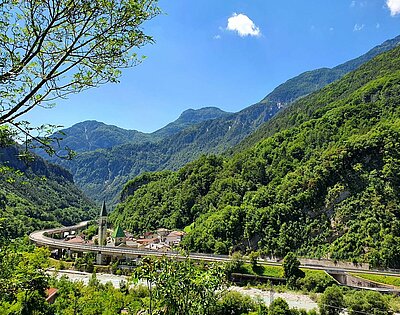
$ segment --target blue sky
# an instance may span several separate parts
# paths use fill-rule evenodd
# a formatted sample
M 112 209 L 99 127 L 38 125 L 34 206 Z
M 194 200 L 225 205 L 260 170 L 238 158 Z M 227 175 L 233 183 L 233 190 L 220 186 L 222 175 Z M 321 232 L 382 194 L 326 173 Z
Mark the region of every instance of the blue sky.
M 213 106 L 232 112 L 238 111 L 260 100 L 281 83 L 305 71 L 323 67 L 332 67 L 362 54 L 384 41 L 400 34 L 400 0 L 311 0 L 303 1 L 295 0 L 277 1 L 255 0 L 168 0 L 160 0 L 159 4 L 164 13 L 144 25 L 145 32 L 154 37 L 156 43 L 139 50 L 148 57 L 141 65 L 124 71 L 119 84 L 109 84 L 71 96 L 66 100 L 60 100 L 55 108 L 49 109 L 38 108 L 24 117 L 37 125 L 44 123 L 58 124 L 68 127 L 78 122 L 93 119 L 125 128 L 149 132 L 154 131 L 174 120 L 186 109 Z

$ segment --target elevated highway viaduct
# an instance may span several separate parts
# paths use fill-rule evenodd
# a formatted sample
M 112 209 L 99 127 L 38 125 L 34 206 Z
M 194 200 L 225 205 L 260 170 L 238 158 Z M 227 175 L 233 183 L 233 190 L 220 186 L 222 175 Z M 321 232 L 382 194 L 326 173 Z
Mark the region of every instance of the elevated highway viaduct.
M 68 254 L 77 253 L 95 253 L 97 264 L 103 264 L 106 258 L 128 258 L 132 259 L 146 257 L 166 257 L 185 260 L 186 256 L 176 251 L 162 252 L 151 250 L 145 250 L 126 247 L 113 247 L 85 244 L 76 244 L 67 242 L 62 239 L 52 238 L 55 236 L 62 237 L 67 234 L 75 234 L 82 230 L 86 229 L 89 221 L 85 221 L 73 226 L 37 231 L 30 234 L 29 239 L 38 246 L 45 246 L 53 250 L 64 251 Z M 378 270 L 370 270 L 366 268 L 355 265 L 354 267 L 333 267 L 331 262 L 327 266 L 322 262 L 317 265 L 315 263 L 311 264 L 309 263 L 303 263 L 300 267 L 309 269 L 322 270 L 330 274 L 341 282 L 341 279 L 346 279 L 345 275 L 352 273 L 364 273 L 394 276 L 400 276 L 399 270 L 384 271 Z M 227 255 L 222 255 L 195 253 L 190 253 L 189 257 L 194 260 L 209 262 L 227 262 L 231 261 L 232 257 Z M 259 259 L 258 262 L 261 265 L 266 265 L 283 266 L 280 262 Z M 397 289 L 388 287 L 377 291 L 388 292 L 393 292 L 398 293 Z

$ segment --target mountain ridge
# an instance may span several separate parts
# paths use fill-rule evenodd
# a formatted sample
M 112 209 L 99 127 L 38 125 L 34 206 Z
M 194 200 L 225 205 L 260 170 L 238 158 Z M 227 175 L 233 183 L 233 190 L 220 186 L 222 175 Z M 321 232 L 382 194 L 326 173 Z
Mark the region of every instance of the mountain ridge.
M 173 135 L 192 125 L 200 123 L 204 121 L 212 120 L 231 115 L 233 113 L 226 112 L 216 107 L 204 107 L 197 109 L 188 109 L 181 113 L 181 115 L 174 121 L 159 129 L 152 133 L 157 136 L 164 137 Z
M 400 46 L 376 57 L 341 79 L 299 100 L 279 114 L 270 134 L 257 143 L 231 157 L 211 155 L 201 157 L 175 172 L 169 172 L 141 175 L 129 182 L 124 189 L 124 199 L 110 215 L 110 221 L 136 233 L 161 227 L 185 229 L 189 232 L 182 243 L 187 250 L 225 254 L 237 251 L 246 252 L 257 250 L 263 255 L 283 257 L 291 250 L 308 257 L 369 262 L 372 267 L 399 268 L 400 224 L 400 97 Z
M 105 148 L 80 152 L 73 161 L 60 161 L 59 163 L 67 168 L 72 172 L 77 183 L 87 194 L 93 196 L 98 201 L 109 200 L 109 205 L 116 203 L 124 182 L 144 172 L 169 169 L 175 170 L 205 153 L 230 153 L 239 148 L 238 144 L 275 115 L 290 104 L 290 100 L 303 97 L 311 92 L 337 78 L 339 68 L 341 76 L 347 70 L 358 66 L 363 62 L 370 59 L 377 53 L 398 45 L 400 41 L 400 35 L 372 49 L 364 55 L 331 69 L 319 69 L 303 73 L 279 86 L 270 93 L 260 102 L 250 106 L 236 113 L 220 113 L 223 117 L 206 120 L 186 125 L 178 123 L 182 128 L 176 132 L 176 125 L 170 130 L 172 134 L 160 136 L 157 140 L 144 138 L 142 142 L 128 142 Z M 159 135 L 163 133 L 159 131 Z
M 323 87 L 335 81 L 343 76 L 347 73 L 356 69 L 364 63 L 370 60 L 380 54 L 396 47 L 400 44 L 400 35 L 392 39 L 387 40 L 381 44 L 371 49 L 366 53 L 362 55 L 331 68 L 326 67 L 304 72 L 297 76 L 288 80 L 277 87 L 263 99 L 260 103 L 271 101 L 282 103 L 290 103 L 301 97 L 318 90 Z

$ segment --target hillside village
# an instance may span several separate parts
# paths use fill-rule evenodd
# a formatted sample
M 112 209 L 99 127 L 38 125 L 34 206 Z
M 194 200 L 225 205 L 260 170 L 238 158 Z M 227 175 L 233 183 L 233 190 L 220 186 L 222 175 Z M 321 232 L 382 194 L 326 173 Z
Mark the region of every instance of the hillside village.
M 107 242 L 106 246 L 113 247 L 125 247 L 139 249 L 163 251 L 169 251 L 179 245 L 186 233 L 181 231 L 173 231 L 163 228 L 158 229 L 157 231 L 144 233 L 137 238 L 135 238 L 130 232 L 122 230 L 119 226 L 114 230 L 108 230 Z M 76 244 L 81 244 L 94 245 L 98 244 L 98 236 L 95 236 L 91 239 L 86 239 L 84 233 L 79 235 L 68 235 L 64 238 L 66 242 Z
M 107 212 L 105 203 L 103 203 L 98 220 L 99 228 L 98 234 L 91 237 L 87 236 L 84 231 L 81 233 L 63 235 L 65 242 L 76 244 L 97 245 L 102 243 L 108 247 L 124 247 L 145 250 L 153 250 L 162 252 L 166 252 L 171 250 L 179 245 L 186 233 L 178 230 L 171 230 L 164 228 L 160 228 L 155 231 L 146 232 L 136 237 L 130 231 L 125 231 L 118 225 L 113 230 L 107 228 Z

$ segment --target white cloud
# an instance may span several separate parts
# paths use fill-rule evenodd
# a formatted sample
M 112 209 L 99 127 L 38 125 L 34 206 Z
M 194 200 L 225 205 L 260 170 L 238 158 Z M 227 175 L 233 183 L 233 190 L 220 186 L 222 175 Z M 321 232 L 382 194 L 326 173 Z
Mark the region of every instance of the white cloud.
M 353 30 L 355 32 L 360 31 L 366 26 L 363 24 L 355 24 Z
M 400 0 L 387 0 L 386 3 L 391 12 L 391 15 L 394 16 L 398 14 L 400 14 Z
M 357 3 L 355 2 L 357 1 L 352 1 L 350 5 L 350 7 L 355 7 Z
M 213 38 L 213 39 L 218 40 L 222 38 L 221 35 L 215 35 Z
M 253 21 L 246 15 L 241 13 L 239 14 L 235 13 L 228 19 L 228 23 L 226 29 L 230 31 L 235 31 L 237 32 L 239 36 L 243 37 L 248 36 L 261 36 L 261 32 L 259 27 L 257 27 Z
M 376 29 L 380 29 L 380 23 L 377 23 L 376 25 Z

